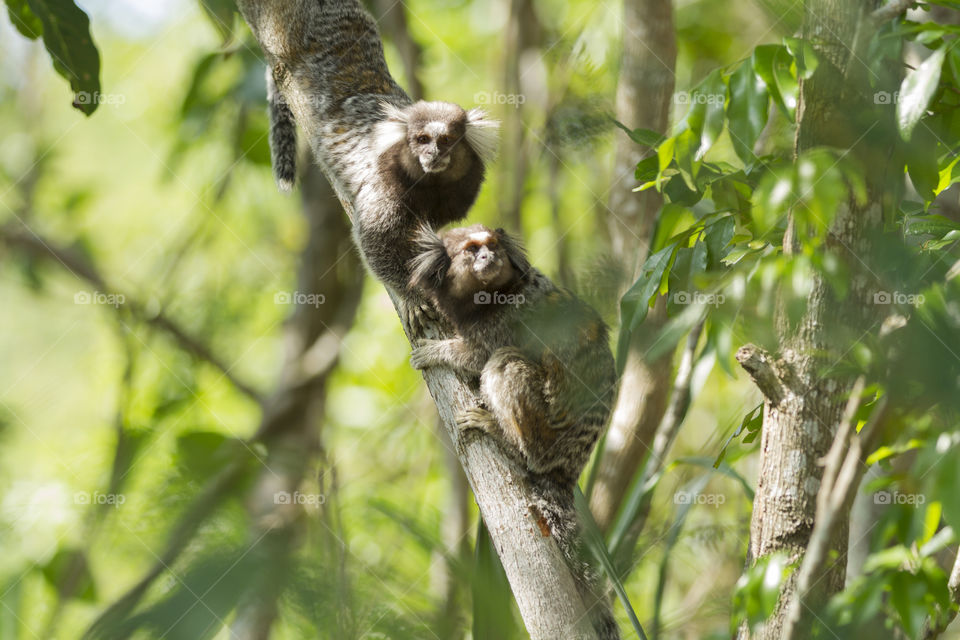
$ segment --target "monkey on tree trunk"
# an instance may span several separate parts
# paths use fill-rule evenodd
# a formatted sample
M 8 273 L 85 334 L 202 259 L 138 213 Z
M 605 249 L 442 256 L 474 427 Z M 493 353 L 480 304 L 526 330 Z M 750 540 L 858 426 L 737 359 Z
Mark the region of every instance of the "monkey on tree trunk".
M 610 607 L 600 590 L 600 577 L 581 556 L 579 527 L 574 506 L 574 487 L 609 417 L 616 385 L 615 363 L 609 347 L 607 328 L 597 313 L 571 293 L 557 288 L 547 277 L 531 266 L 520 243 L 502 231 L 476 225 L 447 231 L 442 237 L 425 228 L 417 235 L 421 251 L 411 263 L 411 287 L 422 292 L 454 326 L 457 336 L 442 340 L 422 340 L 414 349 L 410 360 L 416 368 L 444 366 L 478 380 L 484 407 L 468 409 L 457 416 L 458 428 L 488 433 L 527 470 L 537 501 L 532 507 L 542 516 L 568 562 L 593 625 L 602 640 L 620 638 Z

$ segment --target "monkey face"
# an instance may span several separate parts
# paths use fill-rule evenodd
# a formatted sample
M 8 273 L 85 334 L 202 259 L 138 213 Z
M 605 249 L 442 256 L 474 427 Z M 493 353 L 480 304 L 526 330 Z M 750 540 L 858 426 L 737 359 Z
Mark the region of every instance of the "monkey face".
M 462 137 L 462 122 L 460 127 L 456 126 L 458 122 L 448 122 L 435 120 L 426 122 L 419 126 L 412 125 L 408 134 L 408 144 L 413 154 L 418 160 L 422 169 L 426 173 L 440 173 L 447 170 L 451 163 L 451 152 Z
M 498 234 L 478 225 L 450 239 L 453 246 L 448 246 L 448 253 L 451 257 L 449 276 L 458 296 L 469 299 L 478 291 L 496 291 L 507 285 L 513 277 L 513 268 L 505 250 L 500 244 Z

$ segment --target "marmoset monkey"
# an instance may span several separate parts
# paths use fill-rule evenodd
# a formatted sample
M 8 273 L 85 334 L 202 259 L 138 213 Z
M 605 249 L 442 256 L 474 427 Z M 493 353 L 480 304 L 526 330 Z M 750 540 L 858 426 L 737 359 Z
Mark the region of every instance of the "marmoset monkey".
M 580 555 L 579 527 L 574 507 L 574 487 L 608 419 L 614 397 L 616 376 L 606 325 L 595 311 L 572 294 L 557 288 L 548 278 L 530 265 L 520 244 L 504 232 L 476 225 L 447 231 L 442 237 L 422 228 L 417 237 L 421 252 L 411 263 L 411 286 L 422 292 L 452 324 L 458 334 L 452 339 L 422 341 L 413 351 L 411 362 L 417 368 L 447 366 L 467 376 L 479 376 L 481 396 L 486 407 L 467 410 L 457 417 L 459 428 L 485 431 L 521 459 L 527 470 L 542 514 L 571 567 L 592 622 L 600 638 L 607 640 L 620 637 L 607 600 L 598 592 L 599 578 Z
M 383 282 L 401 294 L 406 293 L 410 275 L 407 265 L 416 253 L 414 234 L 425 224 L 434 228 L 463 219 L 474 202 L 484 178 L 485 164 L 492 159 L 496 146 L 498 124 L 478 108 L 467 111 L 453 103 L 420 101 L 402 109 L 385 102 L 383 107 L 386 118 L 374 127 L 378 202 L 358 215 L 355 228 L 362 252 L 371 271 Z

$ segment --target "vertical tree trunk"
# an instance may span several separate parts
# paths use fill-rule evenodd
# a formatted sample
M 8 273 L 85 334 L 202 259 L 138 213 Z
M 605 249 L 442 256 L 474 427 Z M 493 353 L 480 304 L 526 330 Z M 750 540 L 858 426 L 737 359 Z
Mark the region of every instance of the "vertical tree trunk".
M 650 363 L 644 356 L 648 346 L 638 333 L 631 342 L 616 403 L 590 497 L 590 508 L 602 530 L 610 526 L 623 500 L 629 484 L 647 453 L 664 411 L 671 380 L 671 359 L 669 354 Z M 665 132 L 668 126 L 675 78 L 676 40 L 671 0 L 624 0 L 622 55 L 616 102 L 617 118 L 627 126 Z M 657 212 L 663 203 L 660 195 L 653 190 L 636 193 L 635 167 L 652 151 L 638 145 L 623 134 L 618 133 L 614 174 L 607 215 L 614 258 L 626 269 L 622 292 L 632 283 L 648 253 Z M 665 307 L 661 299 L 646 321 L 651 326 L 658 326 L 665 319 Z
M 822 275 L 816 273 L 804 313 L 793 323 L 784 311 L 778 317 L 779 353 L 774 357 L 751 345 L 742 348 L 736 357 L 764 393 L 765 401 L 758 482 L 751 523 L 750 557 L 754 559 L 784 551 L 793 561 L 803 557 L 812 531 L 822 470 L 820 460 L 831 447 L 853 380 L 825 370 L 836 364 L 852 345 L 844 328 L 852 328 L 857 337 L 868 328 L 866 278 L 854 276 L 846 299 L 838 300 Z M 867 105 L 863 51 L 851 52 L 851 47 L 863 46 L 870 36 L 866 4 L 849 0 L 806 0 L 804 38 L 814 47 L 820 64 L 810 80 L 801 81 L 797 116 L 796 153 L 826 145 L 850 151 L 850 156 L 867 164 L 868 198 L 864 204 L 850 198 L 839 207 L 823 248 L 838 257 L 856 273 L 870 247 L 865 231 L 882 223 L 878 185 L 869 182 L 882 172 L 868 170 L 889 155 L 874 147 L 867 133 L 877 124 L 872 103 Z M 843 588 L 846 562 L 847 517 L 832 532 L 829 548 L 836 553 L 817 578 L 810 603 L 821 604 Z M 772 616 L 752 637 L 765 640 L 780 639 L 787 605 L 795 589 L 796 572 L 788 578 Z M 799 250 L 792 219 L 784 239 L 784 253 L 790 255 Z M 751 637 L 744 626 L 739 637 Z

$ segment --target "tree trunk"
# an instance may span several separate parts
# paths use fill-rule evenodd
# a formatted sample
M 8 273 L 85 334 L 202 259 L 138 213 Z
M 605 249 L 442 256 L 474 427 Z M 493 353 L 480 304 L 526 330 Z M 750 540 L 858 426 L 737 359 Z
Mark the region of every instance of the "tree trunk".
M 854 380 L 825 370 L 838 362 L 852 345 L 843 329 L 849 327 L 858 338 L 868 327 L 866 277 L 854 276 L 846 299 L 837 299 L 822 274 L 816 273 L 804 312 L 795 323 L 783 311 L 778 315 L 779 352 L 775 357 L 750 344 L 740 350 L 736 357 L 764 394 L 765 400 L 758 481 L 751 525 L 750 558 L 755 559 L 783 551 L 794 561 L 801 559 L 810 541 L 823 469 L 820 462 L 833 443 Z M 804 38 L 814 47 L 820 64 L 811 78 L 800 83 L 795 153 L 824 145 L 851 151 L 851 156 L 873 167 L 889 154 L 873 147 L 867 134 L 878 121 L 867 124 L 862 116 L 875 111 L 864 99 L 872 94 L 864 83 L 863 50 L 852 55 L 851 48 L 865 45 L 869 6 L 850 0 L 806 0 Z M 867 170 L 868 199 L 862 204 L 850 198 L 839 207 L 824 244 L 824 250 L 837 256 L 857 274 L 870 247 L 865 231 L 881 224 L 881 208 L 877 186 L 869 181 L 883 172 Z M 818 606 L 843 588 L 846 562 L 848 513 L 844 513 L 830 533 L 829 550 L 836 553 L 815 580 L 807 603 Z M 795 592 L 797 572 L 792 573 L 784 585 L 774 615 L 752 635 L 742 626 L 740 638 L 780 639 L 789 603 Z M 799 249 L 791 219 L 784 240 L 784 254 L 791 255 Z M 804 617 L 813 614 L 809 607 L 802 608 Z
M 654 433 L 662 418 L 671 381 L 671 356 L 667 354 L 650 363 L 644 356 L 648 346 L 640 332 L 631 341 L 611 422 L 597 470 L 590 498 L 591 510 L 601 529 L 606 530 L 612 523 L 631 481 L 650 448 Z M 676 41 L 671 0 L 625 0 L 624 5 L 621 66 L 619 75 L 616 107 L 618 120 L 631 128 L 645 128 L 664 133 L 668 127 L 675 77 Z M 654 189 L 635 194 L 635 170 L 638 163 L 652 152 L 618 132 L 614 176 L 609 199 L 608 220 L 613 256 L 626 270 L 620 294 L 631 285 L 648 254 L 657 213 L 662 205 L 662 198 Z M 647 319 L 647 324 L 655 329 L 665 320 L 665 306 L 661 299 Z
M 363 206 L 362 176 L 375 175 L 371 127 L 377 116 L 371 113 L 350 121 L 351 113 L 344 106 L 343 86 L 360 87 L 372 105 L 379 94 L 394 101 L 408 100 L 389 75 L 378 72 L 383 56 L 378 37 L 373 41 L 370 26 L 359 21 L 357 0 L 322 3 L 311 0 L 240 0 L 238 5 L 270 63 L 285 70 L 279 86 L 348 214 L 356 216 L 357 206 Z M 535 640 L 573 637 L 590 639 L 596 637 L 563 556 L 548 532 L 544 532 L 530 506 L 535 503 L 524 472 L 488 438 L 464 438 L 455 426 L 455 414 L 478 404 L 479 398 L 449 370 L 437 368 L 424 372 L 424 377 L 457 452 L 506 573 L 529 635 Z M 332 64 L 345 66 L 330 69 L 332 56 L 325 57 L 324 35 L 355 33 L 358 41 Z M 431 337 L 443 336 L 437 326 L 427 326 L 425 333 Z M 337 86 L 319 86 L 319 77 L 331 79 Z M 341 38 L 336 45 L 347 47 L 346 39 Z M 404 323 L 405 332 L 411 337 L 411 328 Z

